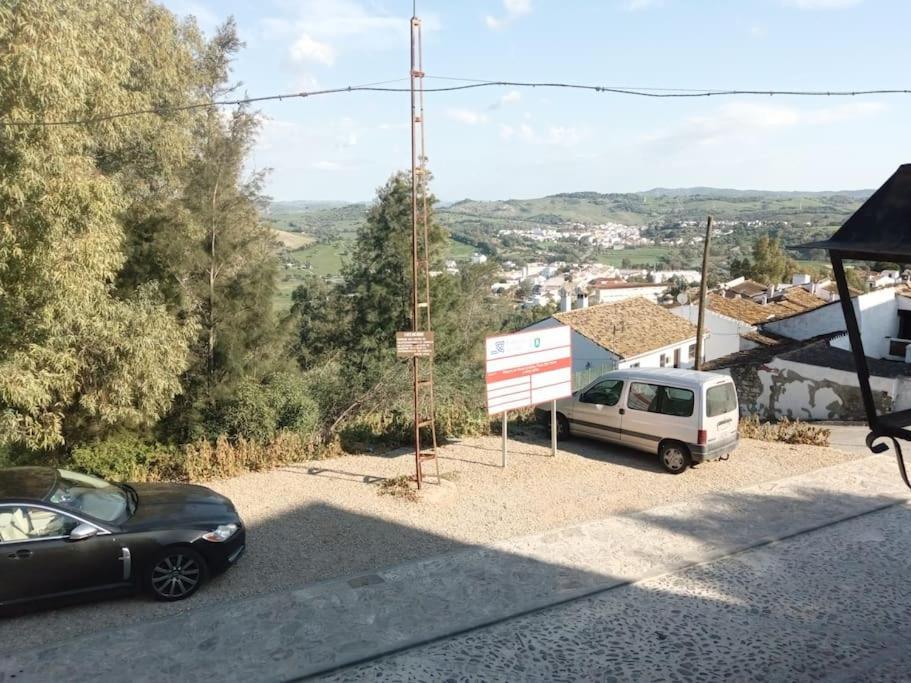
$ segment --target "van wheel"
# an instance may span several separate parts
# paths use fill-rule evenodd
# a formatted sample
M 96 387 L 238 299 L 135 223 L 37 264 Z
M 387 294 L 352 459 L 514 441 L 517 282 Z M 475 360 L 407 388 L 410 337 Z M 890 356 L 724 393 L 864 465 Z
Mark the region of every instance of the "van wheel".
M 569 439 L 571 436 L 569 421 L 564 415 L 560 414 L 556 415 L 557 427 L 557 439 L 561 441 Z
M 679 474 L 683 472 L 692 465 L 692 459 L 686 446 L 681 443 L 673 441 L 668 441 L 661 444 L 659 451 L 659 460 L 666 471 L 672 474 Z

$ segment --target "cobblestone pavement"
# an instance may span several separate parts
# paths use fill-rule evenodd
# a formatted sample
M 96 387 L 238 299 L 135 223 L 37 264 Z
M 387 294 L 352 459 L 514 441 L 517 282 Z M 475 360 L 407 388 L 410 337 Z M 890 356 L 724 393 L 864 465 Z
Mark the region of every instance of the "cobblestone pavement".
M 784 479 L 539 534 L 467 549 L 366 574 L 197 610 L 163 620 L 103 629 L 77 638 L 0 657 L 0 681 L 54 681 L 143 680 L 220 681 L 286 680 L 335 672 L 334 679 L 443 680 L 549 680 L 723 677 L 781 679 L 867 675 L 889 681 L 909 663 L 899 643 L 910 638 L 907 561 L 911 548 L 908 499 L 889 456 L 874 456 Z
M 539 681 L 748 680 L 911 681 L 911 576 L 907 570 L 911 550 L 911 507 L 903 505 L 872 513 L 785 540 L 660 577 L 617 588 L 579 600 L 337 672 L 319 680 L 330 681 Z

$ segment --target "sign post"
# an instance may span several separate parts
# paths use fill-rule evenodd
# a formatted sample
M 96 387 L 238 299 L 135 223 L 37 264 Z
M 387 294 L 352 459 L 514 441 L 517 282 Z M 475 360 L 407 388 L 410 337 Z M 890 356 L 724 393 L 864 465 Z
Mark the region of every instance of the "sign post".
M 556 457 L 557 445 L 557 428 L 556 405 L 556 400 L 553 400 L 551 406 L 551 453 L 552 457 Z
M 434 341 L 433 332 L 425 331 L 401 331 L 396 333 L 396 354 L 398 358 L 430 357 L 433 353 Z
M 572 394 L 571 328 L 562 326 L 486 338 L 486 390 L 489 415 L 502 414 L 502 466 L 507 466 L 507 414 L 509 410 L 527 407 L 542 403 L 551 402 L 551 453 L 556 456 L 556 400 Z
M 505 469 L 507 462 L 507 436 L 508 422 L 507 415 L 508 411 L 504 411 L 502 414 L 502 426 L 501 430 L 502 436 L 502 451 L 501 466 Z

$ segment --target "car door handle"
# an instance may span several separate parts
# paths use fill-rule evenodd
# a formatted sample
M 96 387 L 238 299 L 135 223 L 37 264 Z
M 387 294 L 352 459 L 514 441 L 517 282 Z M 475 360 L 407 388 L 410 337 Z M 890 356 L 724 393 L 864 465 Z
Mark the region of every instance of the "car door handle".
M 9 559 L 28 559 L 32 557 L 33 553 L 31 550 L 25 549 L 21 549 L 16 552 L 8 555 Z
M 620 415 L 624 415 L 625 414 L 625 410 L 624 408 L 620 408 L 618 412 L 619 412 Z

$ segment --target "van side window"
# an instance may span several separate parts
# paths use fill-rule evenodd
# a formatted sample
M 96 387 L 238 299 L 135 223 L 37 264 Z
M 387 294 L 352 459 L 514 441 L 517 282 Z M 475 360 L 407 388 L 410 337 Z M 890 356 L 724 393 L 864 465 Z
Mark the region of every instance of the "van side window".
M 694 399 L 694 394 L 691 390 L 637 382 L 633 382 L 630 387 L 627 405 L 630 409 L 683 417 L 687 417 L 693 415 Z
M 586 391 L 580 398 L 580 402 L 610 406 L 616 405 L 619 401 L 623 386 L 623 380 L 608 379 L 597 383 Z

